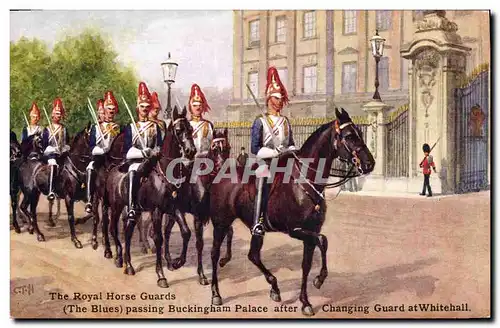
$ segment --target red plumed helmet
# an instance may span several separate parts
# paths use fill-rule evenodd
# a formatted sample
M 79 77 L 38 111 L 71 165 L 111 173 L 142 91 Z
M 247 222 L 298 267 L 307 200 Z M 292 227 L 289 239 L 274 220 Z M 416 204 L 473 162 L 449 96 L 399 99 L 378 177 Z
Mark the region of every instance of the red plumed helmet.
M 59 113 L 60 113 L 64 118 L 65 112 L 62 101 L 60 98 L 56 98 L 53 103 L 53 107 L 52 114 Z
M 152 107 L 155 109 L 161 109 L 161 106 L 159 101 L 159 97 L 157 93 L 158 92 L 153 92 L 151 96 L 152 100 Z
M 115 109 L 115 113 L 118 113 L 118 103 L 115 98 L 112 91 L 107 91 L 104 96 L 104 100 L 103 107 L 106 108 L 113 108 Z
M 29 113 L 30 117 L 32 115 L 38 115 L 36 116 L 40 117 L 40 111 L 35 101 L 33 101 L 32 106 Z
M 141 104 L 145 104 L 152 105 L 151 99 L 151 95 L 144 81 L 139 83 L 138 91 L 137 106 L 138 106 Z
M 198 85 L 197 84 L 193 84 L 191 88 L 190 98 L 189 103 L 191 108 L 192 105 L 201 105 L 203 114 L 204 113 L 209 112 L 210 108 L 211 109 L 206 100 L 205 96 Z
M 104 100 L 102 99 L 98 99 L 97 104 L 98 111 L 104 110 Z
M 267 76 L 266 89 L 266 96 L 268 100 L 271 97 L 281 98 L 286 106 L 289 101 L 286 89 L 285 88 L 280 79 L 277 69 L 274 67 L 269 67 Z

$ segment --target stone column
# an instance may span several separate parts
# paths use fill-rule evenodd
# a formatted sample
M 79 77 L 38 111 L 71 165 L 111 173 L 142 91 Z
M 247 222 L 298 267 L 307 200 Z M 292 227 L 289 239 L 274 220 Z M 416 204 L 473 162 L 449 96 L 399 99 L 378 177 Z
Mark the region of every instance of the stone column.
M 386 157 L 385 150 L 386 128 L 385 123 L 387 112 L 392 108 L 381 101 L 372 101 L 362 106 L 363 110 L 367 113 L 371 124 L 368 128 L 367 131 L 366 141 L 367 145 L 375 159 L 375 167 L 371 174 L 372 175 L 377 178 L 385 178 L 385 173 Z
M 426 10 L 423 20 L 416 22 L 416 31 L 414 39 L 401 50 L 403 58 L 411 60 L 409 76 L 410 102 L 409 106 L 410 122 L 410 156 L 409 161 L 410 173 L 418 175 L 418 183 L 413 184 L 410 191 L 418 192 L 420 183 L 419 164 L 423 157 L 422 146 L 426 142 L 431 146 L 438 141 L 432 152 L 435 163 L 438 169 L 438 174 L 431 175 L 431 185 L 435 193 L 452 193 L 455 183 L 455 128 L 454 91 L 465 71 L 465 58 L 470 49 L 462 45 L 461 39 L 457 32 L 458 28 L 456 24 L 448 20 L 445 16 L 445 11 L 439 10 Z

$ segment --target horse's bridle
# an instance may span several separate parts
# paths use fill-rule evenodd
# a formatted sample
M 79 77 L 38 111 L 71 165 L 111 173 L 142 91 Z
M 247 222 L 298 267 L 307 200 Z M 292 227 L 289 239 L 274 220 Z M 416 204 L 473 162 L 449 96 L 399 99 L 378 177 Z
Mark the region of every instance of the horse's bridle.
M 334 124 L 336 135 L 341 138 L 335 138 L 334 147 L 335 150 L 338 150 L 338 142 L 340 142 L 345 148 L 348 153 L 352 154 L 351 162 L 355 165 L 359 173 L 362 174 L 364 173 L 361 167 L 361 162 L 356 150 L 351 149 L 346 142 L 345 138 L 342 134 L 343 129 L 348 126 L 353 125 L 352 121 L 347 122 L 340 125 L 337 119 L 336 121 L 335 119 Z M 356 128 L 354 128 L 356 135 L 359 139 L 362 139 L 358 132 Z M 339 157 L 337 158 L 344 162 L 349 163 L 349 161 L 343 158 Z M 352 167 L 351 170 L 352 172 Z

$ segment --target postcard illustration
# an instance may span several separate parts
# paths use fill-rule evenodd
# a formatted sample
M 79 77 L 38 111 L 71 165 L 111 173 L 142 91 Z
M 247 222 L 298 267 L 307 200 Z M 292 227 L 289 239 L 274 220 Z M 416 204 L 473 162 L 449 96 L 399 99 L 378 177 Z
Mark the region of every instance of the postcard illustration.
M 10 11 L 10 312 L 13 319 L 34 318 L 326 318 L 333 319 L 410 318 L 491 318 L 490 261 L 491 111 L 490 12 L 486 10 L 249 10 L 220 11 L 126 10 L 100 11 L 14 10 Z

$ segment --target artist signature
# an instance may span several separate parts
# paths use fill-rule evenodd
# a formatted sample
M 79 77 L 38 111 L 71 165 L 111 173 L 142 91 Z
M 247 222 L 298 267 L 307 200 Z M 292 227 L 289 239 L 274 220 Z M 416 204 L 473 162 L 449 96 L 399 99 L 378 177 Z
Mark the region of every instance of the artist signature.
M 16 295 L 30 295 L 34 293 L 34 285 L 32 284 L 24 284 L 26 285 L 16 286 L 11 286 L 11 294 Z

